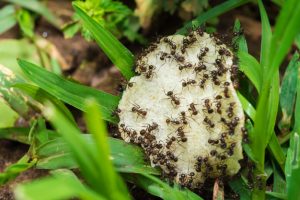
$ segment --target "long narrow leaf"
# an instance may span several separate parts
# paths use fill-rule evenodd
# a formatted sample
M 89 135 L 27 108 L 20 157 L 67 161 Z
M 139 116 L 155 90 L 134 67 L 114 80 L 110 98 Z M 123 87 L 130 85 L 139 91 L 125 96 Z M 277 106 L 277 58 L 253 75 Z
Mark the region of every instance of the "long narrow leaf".
M 182 35 L 186 34 L 188 30 L 193 28 L 201 26 L 202 24 L 208 20 L 218 16 L 228 11 L 247 3 L 251 1 L 249 0 L 229 0 L 213 8 L 202 14 L 195 19 L 188 23 L 182 28 L 176 31 L 177 34 L 182 34 Z
M 130 79 L 133 75 L 134 77 L 134 73 L 132 70 L 133 65 L 134 61 L 134 57 L 132 53 L 117 40 L 109 31 L 105 29 L 98 23 L 80 8 L 74 1 L 73 6 L 74 8 L 79 17 L 81 18 L 84 24 L 84 25 L 92 34 L 97 43 L 109 58 L 116 66 L 127 79 Z
M 30 79 L 41 88 L 57 98 L 83 111 L 85 111 L 84 103 L 86 98 L 91 97 L 95 98 L 98 103 L 98 108 L 102 111 L 103 115 L 103 119 L 107 120 L 114 123 L 117 121 L 116 118 L 112 117 L 111 113 L 117 106 L 119 99 L 119 97 L 85 86 L 69 81 L 53 73 L 49 72 L 44 69 L 26 61 L 22 60 L 17 60 L 20 66 L 24 73 Z

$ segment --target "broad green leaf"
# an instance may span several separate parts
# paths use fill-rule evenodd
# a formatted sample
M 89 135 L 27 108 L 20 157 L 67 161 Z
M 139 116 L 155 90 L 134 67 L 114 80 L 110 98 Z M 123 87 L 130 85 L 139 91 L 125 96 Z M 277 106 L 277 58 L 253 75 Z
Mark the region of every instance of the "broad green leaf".
M 109 143 L 111 154 L 110 156 L 117 171 L 124 173 L 141 173 L 158 175 L 161 173 L 156 168 L 152 168 L 149 164 L 144 161 L 145 159 L 142 149 L 134 145 L 126 143 L 122 140 L 111 138 L 109 138 Z M 74 169 L 79 167 L 71 155 L 70 149 L 67 143 L 60 137 L 49 141 L 43 144 L 36 149 L 36 155 L 38 159 L 37 168 L 42 169 L 54 169 L 65 168 Z M 94 143 L 90 134 L 84 134 L 81 136 L 90 146 Z M 0 133 L 1 135 L 1 128 Z
M 73 21 L 73 22 L 66 24 L 63 26 L 62 30 L 64 34 L 64 37 L 68 39 L 68 38 L 72 38 L 81 28 L 81 25 L 77 22 L 79 21 Z
M 257 90 L 259 93 L 260 91 L 260 90 L 262 79 L 262 70 L 260 65 L 255 58 L 246 52 L 242 51 L 239 51 L 238 54 L 240 70 L 248 77 L 253 84 Z
M 13 164 L 12 164 L 5 169 L 4 171 L 0 173 L 0 186 L 13 179 L 17 176 L 22 172 L 27 170 L 33 166 L 35 164 L 36 160 L 34 160 L 30 161 L 30 157 L 28 155 L 24 155 L 20 160 Z
M 15 4 L 32 11 L 37 13 L 41 15 L 49 22 L 56 27 L 59 28 L 60 24 L 60 20 L 45 6 L 40 2 L 36 0 L 25 0 L 27 1 L 21 0 L 5 0 L 3 1 L 9 2 Z
M 132 69 L 134 62 L 134 58 L 133 54 L 116 39 L 109 31 L 105 29 L 97 22 L 81 9 L 79 5 L 75 2 L 74 1 L 73 6 L 76 12 L 83 22 L 84 26 L 92 33 L 93 37 L 104 52 L 126 78 L 126 79 L 130 79 L 134 74 L 133 70 Z
M 8 5 L 0 9 L 0 34 L 4 33 L 5 32 L 14 26 L 16 23 L 17 22 L 14 15 L 15 14 L 15 10 L 13 6 L 12 5 Z
M 86 111 L 84 104 L 86 98 L 91 97 L 95 98 L 98 103 L 98 108 L 102 111 L 103 115 L 103 119 L 111 122 L 116 123 L 116 118 L 112 117 L 111 113 L 117 106 L 119 99 L 119 97 L 85 86 L 69 81 L 53 73 L 49 72 L 44 69 L 26 61 L 22 60 L 18 60 L 19 65 L 28 78 L 36 84 L 41 88 L 55 97 L 83 111 Z
M 216 6 L 203 13 L 197 17 L 197 18 L 186 24 L 185 25 L 184 27 L 178 30 L 177 30 L 176 34 L 178 34 L 185 35 L 190 29 L 199 27 L 208 20 L 219 16 L 220 15 L 225 13 L 235 8 L 250 2 L 250 0 L 228 0 L 223 3 Z
M 287 198 L 286 194 L 274 192 L 266 191 L 266 195 L 268 195 L 270 197 L 275 197 L 274 198 L 268 198 L 269 199 L 274 199 L 275 198 L 277 200 L 280 199 L 287 200 Z
M 33 181 L 28 183 L 22 184 L 17 187 L 14 192 L 17 200 L 40 200 L 41 198 L 44 200 L 72 199 L 75 197 L 86 200 L 105 200 L 107 199 L 100 195 L 83 185 L 73 172 L 65 169 L 61 169 L 52 172 L 52 176 Z
M 28 138 L 28 136 L 30 129 L 28 128 L 17 128 L 11 127 L 13 128 L 0 128 L 0 139 L 7 139 L 20 142 L 20 143 L 29 144 L 30 144 L 30 142 Z
M 131 182 L 142 188 L 152 195 L 159 197 L 165 200 L 202 200 L 202 198 L 194 193 L 187 189 L 182 189 L 177 185 L 176 184 L 173 188 L 168 184 L 162 181 L 158 178 L 151 175 L 145 174 L 134 174 L 130 175 L 125 173 L 124 177 L 127 181 Z
M 87 99 L 86 104 L 87 111 L 85 114 L 85 120 L 89 131 L 92 135 L 94 143 L 95 149 L 96 151 L 92 152 L 96 155 L 94 162 L 97 167 L 99 176 L 101 177 L 101 180 L 96 180 L 99 181 L 101 186 L 98 190 L 102 194 L 109 199 L 129 199 L 129 193 L 127 189 L 125 184 L 119 175 L 117 174 L 110 158 L 110 149 L 108 141 L 108 134 L 107 129 L 105 123 L 102 119 L 101 114 L 97 108 L 97 102 L 93 99 Z
M 296 99 L 297 81 L 297 75 L 300 64 L 299 59 L 299 54 L 295 53 L 290 62 L 286 70 L 282 81 L 280 95 L 280 104 L 282 112 L 282 117 L 279 125 L 280 129 L 282 129 L 289 130 L 294 109 L 295 99 Z

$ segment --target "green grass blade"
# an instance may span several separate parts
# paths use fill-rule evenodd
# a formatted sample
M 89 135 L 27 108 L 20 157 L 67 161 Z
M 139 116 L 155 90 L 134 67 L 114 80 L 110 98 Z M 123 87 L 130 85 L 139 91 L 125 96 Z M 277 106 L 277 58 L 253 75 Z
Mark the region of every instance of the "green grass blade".
M 110 159 L 110 152 L 108 140 L 108 135 L 105 123 L 102 119 L 101 114 L 97 108 L 97 102 L 93 99 L 89 99 L 87 102 L 87 111 L 85 114 L 85 119 L 89 132 L 92 134 L 96 151 L 92 153 L 98 156 L 95 161 L 98 171 L 102 184 L 101 191 L 107 198 L 112 199 L 129 199 L 129 194 L 125 185 L 122 179 L 118 175 L 115 170 L 111 160 Z
M 59 19 L 54 15 L 52 13 L 48 8 L 38 1 L 36 0 L 25 0 L 27 1 L 21 0 L 3 0 L 20 6 L 37 13 L 41 15 L 49 22 L 56 27 L 59 28 L 61 23 Z
M 255 58 L 246 52 L 242 51 L 239 51 L 238 54 L 240 70 L 248 77 L 253 84 L 257 90 L 259 93 L 260 91 L 260 90 L 262 79 L 262 70 L 260 65 Z
M 36 159 L 35 159 L 31 161 L 30 162 L 30 158 L 26 153 L 22 158 L 17 161 L 16 163 L 12 164 L 5 169 L 1 174 L 0 172 L 0 186 L 13 179 L 19 175 L 21 173 L 27 170 L 33 166 L 36 162 Z
M 18 60 L 18 62 L 25 75 L 41 88 L 55 97 L 85 112 L 85 98 L 92 97 L 96 99 L 98 103 L 98 108 L 102 111 L 103 115 L 103 119 L 115 123 L 117 122 L 116 118 L 112 117 L 111 113 L 117 106 L 119 101 L 119 97 L 85 86 L 66 80 L 60 76 L 59 76 L 33 64 L 23 60 Z
M 296 37 L 300 32 L 300 1 L 296 0 L 286 0 L 282 8 L 276 23 L 271 43 L 270 54 L 268 58 L 270 61 L 270 69 L 268 74 L 268 78 L 271 79 L 274 73 L 279 67 Z
M 152 168 L 149 164 L 145 162 L 145 156 L 141 148 L 135 145 L 129 144 L 121 140 L 113 138 L 109 138 L 109 143 L 112 161 L 115 167 L 118 172 L 127 173 L 137 173 L 158 175 L 161 173 L 156 168 Z M 78 165 L 74 159 L 71 155 L 71 151 L 68 145 L 63 138 L 59 137 L 51 140 L 43 144 L 36 149 L 36 156 L 38 160 L 36 167 L 40 169 L 48 169 L 52 170 L 62 168 L 66 168 L 73 169 L 78 168 Z M 82 134 L 81 136 L 89 145 L 94 146 L 94 142 L 90 134 Z M 1 134 L 1 128 L 0 131 Z
M 294 133 L 290 140 L 290 146 L 287 153 L 286 172 L 285 170 L 287 185 L 287 189 L 288 199 L 294 199 L 299 200 L 300 198 L 299 181 L 300 183 L 300 140 L 298 132 L 294 132 Z
M 268 149 L 269 151 L 275 159 L 283 171 L 284 171 L 285 157 L 283 150 L 280 145 L 276 135 L 275 132 L 273 132 L 268 144 Z M 253 120 L 255 119 L 256 111 L 254 107 L 251 104 L 242 94 L 238 93 L 238 97 L 241 103 L 244 110 L 249 117 Z M 254 160 L 252 161 L 256 161 L 256 154 L 253 154 L 253 152 L 251 149 L 251 154 L 250 157 Z M 254 133 L 250 131 L 249 138 L 250 136 L 250 143 L 252 139 L 252 138 L 256 136 L 251 133 Z M 249 145 L 245 145 L 246 147 L 247 149 Z M 251 123 L 251 127 L 253 128 L 252 125 Z M 250 149 L 254 148 L 256 148 L 252 146 L 253 147 Z
M 13 127 L 9 128 L 0 128 L 0 139 L 6 139 L 10 140 L 17 141 L 24 144 L 30 144 L 29 137 L 28 139 L 28 134 L 30 130 L 29 128 L 18 128 Z
M 232 44 L 233 43 L 236 48 L 237 46 L 238 52 L 246 52 L 246 53 L 248 52 L 248 48 L 246 40 L 244 35 L 237 35 L 239 36 L 235 36 L 232 40 Z M 240 32 L 242 29 L 240 22 L 238 19 L 236 19 L 234 25 L 233 31 L 236 32 Z
M 259 74 L 262 76 L 266 72 L 264 71 L 265 69 L 268 65 L 267 61 L 268 62 L 267 58 L 269 57 L 271 41 L 272 37 L 272 33 L 271 28 L 267 14 L 265 9 L 261 0 L 258 0 L 258 4 L 260 12 L 261 19 L 262 25 L 262 35 L 261 44 L 260 63 L 264 70 L 260 71 L 264 73 Z
M 127 181 L 132 182 L 145 190 L 149 193 L 153 195 L 161 198 L 165 200 L 202 200 L 202 198 L 189 190 L 185 189 L 181 189 L 176 185 L 172 188 L 169 184 L 165 183 L 158 178 L 153 176 L 144 174 L 138 175 L 133 174 L 133 175 L 126 174 L 124 176 Z
M 12 5 L 8 5 L 0 9 L 0 34 L 4 33 L 5 32 L 11 28 L 17 23 L 16 19 L 14 15 L 15 14 L 15 10 L 13 6 Z
M 297 75 L 300 64 L 299 59 L 299 54 L 296 52 L 293 56 L 286 70 L 282 81 L 280 95 L 280 104 L 282 113 L 282 117 L 280 122 L 279 125 L 280 129 L 284 132 L 288 131 L 290 127 L 294 109 L 294 105 L 296 97 L 297 85 Z
M 49 103 L 45 108 L 43 112 L 44 116 L 48 119 L 57 130 L 57 131 L 64 139 L 68 145 L 72 154 L 80 169 L 88 184 L 94 189 L 99 192 L 100 188 L 99 188 L 101 181 L 101 177 L 99 176 L 97 167 L 94 162 L 95 162 L 94 154 L 93 152 L 95 149 L 85 141 L 82 139 L 80 130 L 73 125 L 62 113 L 51 104 Z
M 134 62 L 134 58 L 133 54 L 114 37 L 109 31 L 105 29 L 80 8 L 76 2 L 74 2 L 73 5 L 74 8 L 79 17 L 81 18 L 85 27 L 92 33 L 93 37 L 104 52 L 126 78 L 126 79 L 130 79 L 135 74 L 133 73 L 132 69 Z
M 104 197 L 99 195 L 93 191 L 83 185 L 79 179 L 75 175 L 73 172 L 65 169 L 60 169 L 62 170 L 57 170 L 52 172 L 52 176 L 33 181 L 28 183 L 22 184 L 17 187 L 14 192 L 17 200 L 41 200 L 41 196 L 43 200 L 73 199 L 75 197 L 86 200 L 107 200 Z M 51 192 L 48 191 L 51 190 Z
M 209 9 L 207 12 L 203 13 L 195 19 L 188 23 L 182 28 L 178 30 L 177 30 L 176 34 L 178 34 L 185 35 L 189 29 L 197 27 L 199 27 L 208 20 L 216 17 L 233 9 L 249 2 L 251 1 L 249 0 L 228 0 L 223 3 L 218 5 L 213 8 Z

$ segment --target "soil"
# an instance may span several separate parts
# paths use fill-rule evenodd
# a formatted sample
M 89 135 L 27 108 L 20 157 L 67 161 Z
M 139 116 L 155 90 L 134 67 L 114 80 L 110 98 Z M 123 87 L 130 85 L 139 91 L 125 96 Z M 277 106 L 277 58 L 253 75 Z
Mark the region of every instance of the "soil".
M 94 87 L 113 94 L 119 94 L 118 86 L 122 81 L 122 76 L 96 44 L 92 42 L 88 42 L 83 39 L 80 34 L 77 35 L 71 39 L 64 39 L 63 34 L 58 30 L 54 28 L 43 19 L 41 17 L 36 23 L 36 33 L 41 36 L 46 36 L 46 39 L 53 43 L 57 48 L 67 63 L 67 67 L 64 71 L 65 75 L 83 84 Z M 233 25 L 235 19 L 238 18 L 243 26 L 245 35 L 248 42 L 250 53 L 258 58 L 260 53 L 260 39 L 261 27 L 258 7 L 252 4 L 248 4 L 225 14 L 219 18 L 217 29 L 220 33 L 226 33 Z M 28 151 L 28 146 L 16 142 L 4 140 L 0 140 L 0 172 L 23 156 Z M 162 14 L 157 21 L 153 23 L 151 30 L 144 34 L 150 40 L 154 38 L 158 35 L 165 35 L 173 33 L 183 25 L 178 18 L 167 14 Z M 0 188 L 0 200 L 10 200 L 14 199 L 12 192 L 16 184 L 24 182 L 44 176 L 48 174 L 46 170 L 40 170 L 30 169 L 19 176 L 14 180 L 5 185 Z M 73 12 L 69 0 L 53 0 L 48 2 L 48 7 L 65 22 L 69 20 Z M 133 185 L 129 185 L 129 189 L 135 199 L 147 199 L 152 200 L 160 198 L 152 196 Z M 20 32 L 18 26 L 0 35 L 0 39 L 11 38 L 21 38 Z M 122 39 L 123 44 L 135 53 L 141 52 L 143 46 L 137 43 L 132 43 Z M 267 9 L 268 13 L 271 17 L 271 23 L 273 23 L 278 12 L 278 8 L 273 4 L 267 2 Z M 80 127 L 84 130 L 84 124 L 83 124 L 80 112 L 73 109 Z M 223 1 L 214 1 L 210 2 L 211 6 L 218 4 Z M 132 1 L 128 1 L 131 7 L 133 6 Z

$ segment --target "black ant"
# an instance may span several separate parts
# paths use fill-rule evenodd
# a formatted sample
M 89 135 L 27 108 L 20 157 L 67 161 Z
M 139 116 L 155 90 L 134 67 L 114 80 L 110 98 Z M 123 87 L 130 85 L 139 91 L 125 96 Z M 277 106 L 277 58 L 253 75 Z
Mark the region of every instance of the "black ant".
M 178 96 L 177 98 L 175 94 L 173 94 L 173 91 L 169 91 L 165 94 L 172 100 L 170 101 L 176 105 L 176 106 L 180 105 L 180 102 Z
M 226 111 L 227 112 L 227 116 L 230 118 L 233 117 L 233 113 L 234 115 L 233 110 L 235 108 L 233 108 L 235 104 L 235 102 L 231 102 L 229 105 L 229 106 Z
M 185 58 L 183 56 L 176 54 L 173 55 L 173 56 L 177 62 L 182 62 L 180 63 L 184 62 Z
M 184 80 L 182 83 L 182 86 L 185 87 L 189 85 L 196 84 L 196 81 L 192 79 L 186 79 L 188 80 Z
M 158 124 L 154 122 L 152 124 L 148 124 L 146 130 L 146 131 L 150 132 L 149 133 L 158 128 Z
M 208 74 L 203 74 L 203 77 L 199 84 L 200 88 L 204 89 L 206 81 L 208 80 L 209 76 Z
M 186 63 L 188 64 L 181 65 L 179 66 L 179 70 L 182 71 L 184 69 L 191 68 L 193 65 L 190 63 Z
M 202 71 L 202 70 L 206 70 L 207 67 L 205 67 L 207 66 L 202 63 L 199 63 L 198 66 L 195 67 L 194 70 L 197 74 L 198 73 Z
M 167 38 L 163 38 L 163 42 L 164 42 L 170 45 L 172 50 L 176 50 L 176 45 L 171 39 Z
M 148 79 L 152 78 L 154 73 L 153 71 L 155 68 L 155 66 L 151 65 L 148 67 L 148 71 L 145 72 L 145 78 Z
M 204 104 L 204 105 L 206 109 L 203 110 L 206 110 L 209 114 L 213 113 L 213 109 L 211 107 L 210 100 L 209 99 L 205 99 Z
M 198 113 L 197 109 L 196 108 L 194 103 L 191 103 L 189 106 L 188 110 L 192 112 L 192 115 L 197 115 Z
M 120 112 L 121 114 L 121 109 L 117 108 L 112 112 L 112 116 L 119 116 Z
M 204 122 L 208 125 L 209 125 L 210 128 L 212 128 L 216 125 L 206 116 L 203 121 Z
M 219 100 L 216 104 L 217 112 L 218 114 L 222 114 L 221 106 L 221 102 Z
M 166 121 L 167 124 L 171 124 L 170 123 L 174 125 L 180 125 L 180 121 L 175 119 L 169 118 L 167 118 Z
M 188 123 L 186 117 L 186 113 L 183 111 L 180 113 L 181 117 L 180 116 L 182 123 L 186 125 Z
M 131 110 L 132 112 L 137 113 L 137 114 L 143 116 L 144 118 L 147 114 L 147 111 L 146 111 L 142 109 L 141 109 L 139 105 L 134 105 Z
M 229 91 L 228 87 L 225 87 L 223 93 L 224 91 L 224 95 L 226 98 L 230 98 Z

